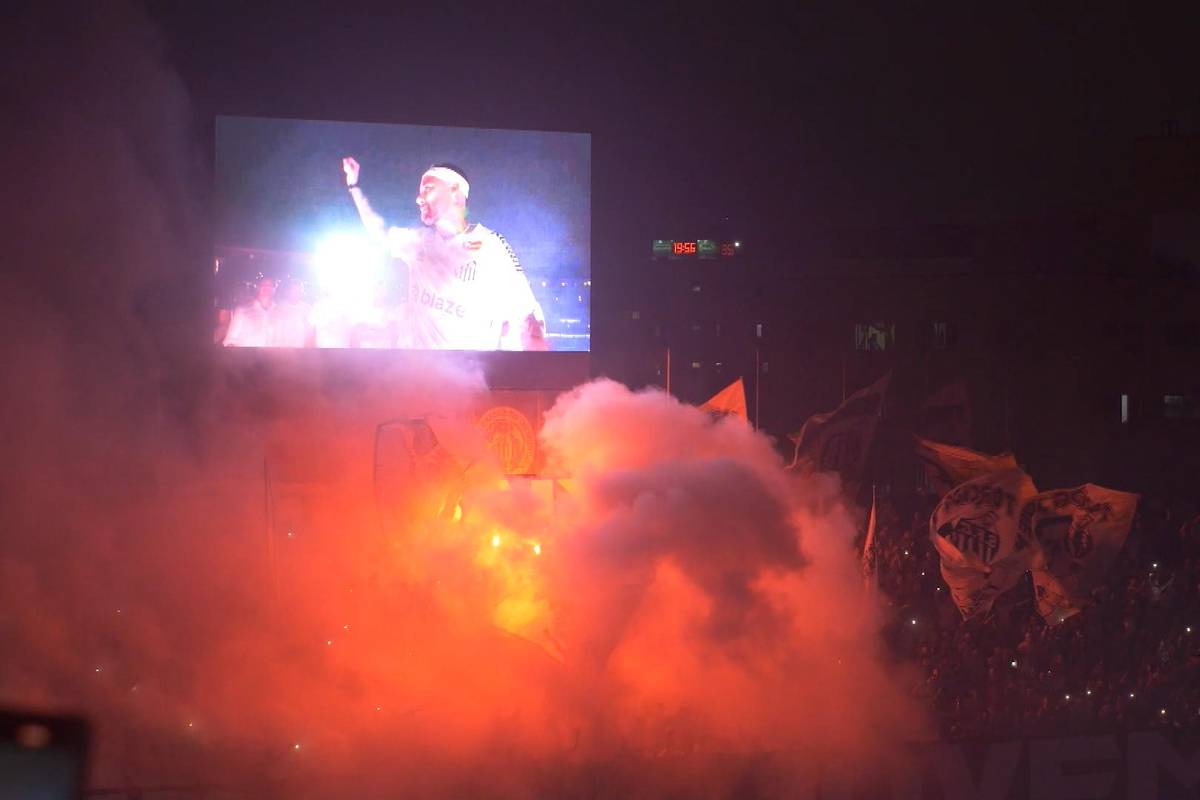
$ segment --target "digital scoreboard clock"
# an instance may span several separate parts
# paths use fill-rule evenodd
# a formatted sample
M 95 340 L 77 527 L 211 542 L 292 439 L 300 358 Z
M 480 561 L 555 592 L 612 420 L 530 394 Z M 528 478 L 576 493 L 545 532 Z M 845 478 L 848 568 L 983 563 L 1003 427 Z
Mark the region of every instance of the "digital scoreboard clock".
M 742 246 L 740 241 L 722 242 L 715 240 L 690 240 L 686 241 L 661 239 L 652 241 L 652 259 L 713 259 L 734 257 L 739 254 Z

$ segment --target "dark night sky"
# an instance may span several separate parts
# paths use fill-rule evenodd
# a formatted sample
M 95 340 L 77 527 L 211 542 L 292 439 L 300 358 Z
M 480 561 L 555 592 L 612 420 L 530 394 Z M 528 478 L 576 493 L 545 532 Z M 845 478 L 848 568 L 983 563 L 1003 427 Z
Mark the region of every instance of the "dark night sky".
M 202 111 L 503 127 L 586 130 L 596 135 L 599 204 L 619 201 L 649 225 L 691 224 L 726 215 L 759 233 L 798 221 L 1114 202 L 1121 192 L 1122 157 L 1134 136 L 1156 134 L 1165 118 L 1194 126 L 1200 107 L 1195 17 L 1160 15 L 1106 3 L 1004 4 L 989 12 L 962 3 L 918 2 L 863 9 L 846 2 L 753 16 L 728 3 L 715 11 L 694 3 L 644 9 L 609 4 L 579 13 L 569 4 L 526 4 L 518 14 L 501 4 L 394 5 L 364 12 L 311 4 L 213 10 L 209 4 L 152 3 L 152 15 L 164 25 L 171 59 L 179 66 Z

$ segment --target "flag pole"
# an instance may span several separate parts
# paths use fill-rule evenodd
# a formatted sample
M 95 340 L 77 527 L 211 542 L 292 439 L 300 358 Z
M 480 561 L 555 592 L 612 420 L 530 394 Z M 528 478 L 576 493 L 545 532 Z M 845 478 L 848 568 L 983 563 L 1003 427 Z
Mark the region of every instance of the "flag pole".
M 846 354 L 844 349 L 841 354 L 841 370 L 842 374 L 841 389 L 841 400 L 844 404 L 847 395 L 846 388 L 847 373 L 846 362 Z
M 264 508 L 268 575 L 271 589 L 272 610 L 273 614 L 279 610 L 279 587 L 278 562 L 275 545 L 275 528 L 274 501 L 269 463 L 269 458 L 264 457 L 263 464 L 264 496 Z
M 671 351 L 669 345 L 666 349 L 666 392 L 671 395 Z
M 757 430 L 759 426 L 760 391 L 759 386 L 761 377 L 760 354 L 759 348 L 756 345 L 755 352 L 755 372 L 756 376 L 755 381 L 755 399 L 754 403 L 755 407 L 754 422 L 753 430 Z

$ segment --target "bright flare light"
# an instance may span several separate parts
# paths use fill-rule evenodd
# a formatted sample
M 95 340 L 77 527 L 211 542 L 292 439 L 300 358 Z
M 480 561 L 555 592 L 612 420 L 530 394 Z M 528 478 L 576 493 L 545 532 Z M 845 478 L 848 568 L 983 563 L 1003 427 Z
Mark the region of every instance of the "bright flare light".
M 387 273 L 387 260 L 383 251 L 375 246 L 362 234 L 342 232 L 335 232 L 317 242 L 312 258 L 313 270 L 318 288 L 326 296 L 318 303 L 323 313 L 341 317 L 351 322 L 370 322 L 379 312 L 378 303 L 381 287 Z
M 501 538 L 499 534 L 494 534 L 491 539 L 491 543 L 492 547 L 497 548 L 501 545 Z
M 384 261 L 382 252 L 371 244 L 364 235 L 351 232 L 336 232 L 326 236 L 317 243 L 313 255 L 313 264 L 318 282 L 324 290 L 333 291 L 354 281 L 366 279 L 377 280 L 383 275 Z

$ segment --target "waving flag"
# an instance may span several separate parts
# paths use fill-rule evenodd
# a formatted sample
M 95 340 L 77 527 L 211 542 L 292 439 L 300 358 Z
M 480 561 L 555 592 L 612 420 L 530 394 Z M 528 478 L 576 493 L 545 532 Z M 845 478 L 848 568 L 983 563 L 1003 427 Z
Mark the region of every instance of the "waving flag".
M 1019 468 L 1013 453 L 1006 452 L 996 455 L 990 455 L 966 448 L 933 441 L 914 435 L 916 455 L 925 467 L 928 483 L 941 497 L 958 485 L 982 475 Z
M 876 539 L 877 533 L 877 501 L 873 489 L 872 494 L 872 502 L 868 517 L 867 528 L 863 548 L 861 568 L 866 588 L 870 590 L 878 588 Z
M 999 595 L 1011 588 L 1031 566 L 1034 556 L 1034 547 L 1028 535 L 1022 533 L 1020 522 L 1024 506 L 1037 493 L 1031 478 L 1019 468 L 976 477 L 956 487 L 945 496 L 934 511 L 930 521 L 931 539 L 941 558 L 941 572 L 964 619 L 969 619 L 986 613 Z
M 890 378 L 890 374 L 847 398 L 835 411 L 810 416 L 798 433 L 790 437 L 795 444 L 795 454 L 791 468 L 802 471 L 839 473 L 845 482 L 856 482 L 862 478 L 872 442 L 882 416 L 883 404 Z
M 1051 490 L 1037 495 L 1025 503 L 1020 520 L 1021 536 L 1034 542 L 1036 554 L 1033 564 L 1033 578 L 1039 612 L 1049 624 L 1056 624 L 1079 612 L 1088 601 L 1091 593 L 1101 582 L 1122 548 L 1130 530 L 1139 495 L 1108 489 L 1090 483 L 1071 489 Z
M 966 383 L 960 379 L 947 384 L 928 396 L 920 409 L 918 421 L 918 430 L 923 436 L 957 445 L 965 445 L 969 443 L 972 423 L 971 405 Z
M 710 412 L 714 417 L 729 416 L 736 416 L 748 421 L 746 398 L 743 381 L 740 376 L 735 381 L 702 404 L 700 408 Z

